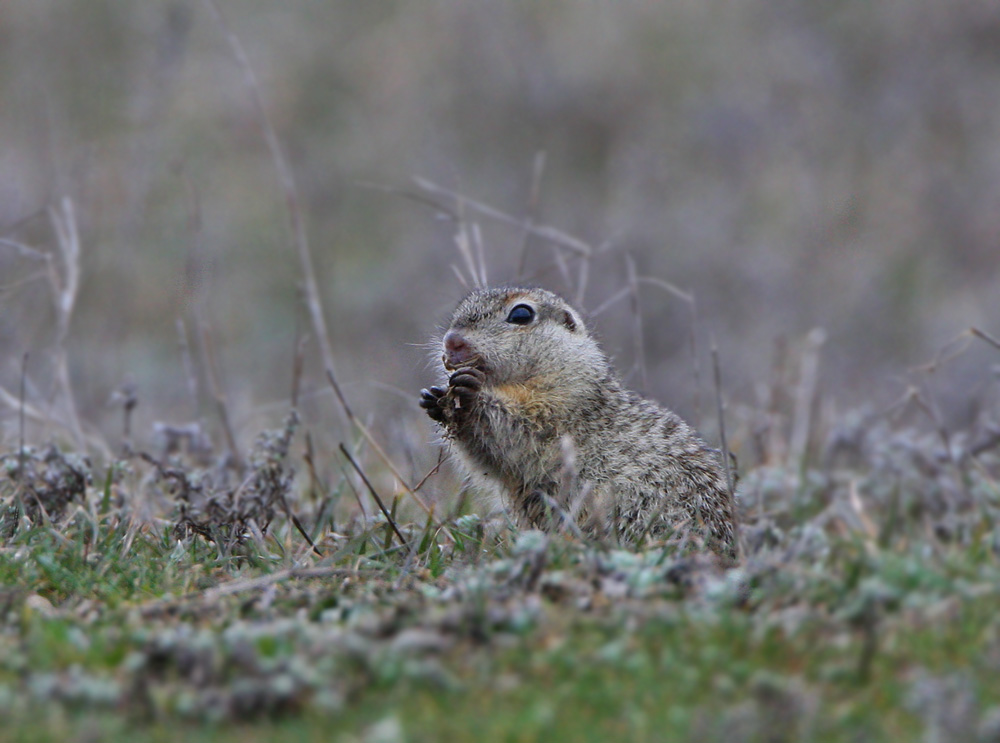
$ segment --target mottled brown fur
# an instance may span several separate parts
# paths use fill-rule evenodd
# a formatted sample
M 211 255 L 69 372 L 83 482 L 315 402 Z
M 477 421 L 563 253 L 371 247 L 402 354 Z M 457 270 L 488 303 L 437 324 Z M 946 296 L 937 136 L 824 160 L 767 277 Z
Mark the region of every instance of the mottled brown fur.
M 736 551 L 732 503 L 718 452 L 709 448 L 687 424 L 674 413 L 625 389 L 577 312 L 560 297 L 542 289 L 500 288 L 475 290 L 457 307 L 442 345 L 442 372 L 449 375 L 447 385 L 422 391 L 421 406 L 439 423 L 455 457 L 474 485 L 498 496 L 521 527 L 548 528 L 570 518 L 584 531 L 602 538 L 614 535 L 627 542 L 687 533 L 697 536 L 725 558 L 734 558 Z

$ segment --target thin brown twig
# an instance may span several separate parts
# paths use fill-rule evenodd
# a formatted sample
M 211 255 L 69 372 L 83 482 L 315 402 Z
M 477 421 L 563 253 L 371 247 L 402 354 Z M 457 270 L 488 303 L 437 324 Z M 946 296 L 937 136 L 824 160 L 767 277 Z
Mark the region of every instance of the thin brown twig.
M 551 248 L 554 259 L 553 261 L 559 271 L 563 281 L 568 290 L 572 290 L 573 282 L 569 269 L 569 265 L 565 256 L 559 246 L 553 245 Z
M 758 439 L 759 451 L 759 463 L 787 461 L 788 442 L 785 427 L 779 424 L 783 411 L 787 406 L 786 401 L 791 383 L 788 379 L 789 354 L 787 337 L 779 335 L 773 340 L 767 397 L 764 409 L 764 419 Z
M 5 238 L 0 238 L 0 246 L 10 247 L 16 251 L 20 256 L 40 261 L 47 261 L 46 254 L 22 243 Z
M 46 214 L 46 207 L 42 207 L 17 218 L 12 222 L 4 226 L 0 227 L 0 234 L 7 235 L 13 234 L 18 232 L 32 221 Z
M 297 320 L 296 323 L 295 346 L 293 354 L 292 380 L 291 397 L 291 405 L 293 409 L 297 409 L 299 404 L 301 385 L 305 361 L 305 349 L 307 340 L 307 336 L 301 334 L 301 329 Z
M 26 387 L 27 367 L 30 353 L 26 351 L 23 355 L 20 381 L 19 394 L 19 472 L 23 473 L 24 469 L 25 426 L 25 403 Z
M 465 270 L 468 275 L 467 281 L 460 267 L 452 265 L 463 284 L 469 284 L 473 287 L 484 287 L 485 283 L 480 275 L 476 259 L 473 252 L 472 242 L 470 238 L 468 224 L 462 215 L 459 220 L 454 238 L 455 246 L 464 263 Z
M 215 0 L 203 0 L 227 41 L 244 78 L 244 82 L 250 94 L 267 147 L 270 152 L 284 196 L 294 241 L 303 275 L 305 301 L 320 349 L 324 367 L 331 373 L 335 371 L 334 356 L 323 312 L 318 285 L 310 251 L 296 183 L 265 105 L 256 76 L 240 41 L 227 25 Z
M 367 521 L 369 517 L 368 511 L 364 504 L 359 491 L 345 469 L 341 466 L 340 470 L 345 482 L 351 490 L 355 498 L 361 512 L 363 518 Z
M 352 410 L 346 400 L 333 372 L 327 371 L 327 377 L 344 412 L 348 419 L 356 425 L 361 425 L 360 420 L 356 418 Z
M 967 329 L 944 344 L 938 351 L 932 360 L 911 369 L 910 372 L 923 373 L 932 373 L 964 354 L 971 345 L 971 336 L 975 334 L 973 329 Z M 952 351 L 952 347 L 957 349 Z
M 194 418 L 199 417 L 200 407 L 199 383 L 188 339 L 187 329 L 182 317 L 178 316 L 175 322 L 178 334 L 178 343 L 185 375 L 185 379 L 192 402 L 192 413 Z
M 677 298 L 689 304 L 694 302 L 694 297 L 693 293 L 685 291 L 673 284 L 665 280 L 656 277 L 642 276 L 637 276 L 637 283 L 646 284 L 659 287 Z
M 460 220 L 458 212 L 434 198 L 425 195 L 407 188 L 366 181 L 356 181 L 355 185 L 361 188 L 401 197 L 432 209 L 437 212 L 441 217 L 445 217 L 454 223 Z
M 626 286 L 619 290 L 596 308 L 589 312 L 588 315 L 592 318 L 599 316 L 623 299 L 630 295 L 630 288 Z
M 343 443 L 339 443 L 339 449 L 355 470 L 376 502 L 401 544 L 405 546 L 406 541 L 397 526 L 394 520 L 360 466 L 352 456 Z
M 986 436 L 976 443 L 970 446 L 969 453 L 971 456 L 975 457 L 1000 445 L 1000 427 L 996 427 L 988 430 Z
M 183 181 L 188 198 L 186 202 L 187 217 L 186 224 L 190 236 L 185 257 L 185 305 L 196 325 L 200 319 L 200 310 L 205 300 L 205 291 L 196 266 L 200 263 L 203 244 L 203 217 L 199 191 L 193 180 L 185 174 Z M 181 358 L 191 402 L 192 419 L 196 421 L 201 415 L 203 399 L 198 373 L 191 350 L 187 326 L 184 319 L 183 313 L 179 313 L 176 322 Z
M 689 337 L 689 346 L 692 359 L 692 366 L 694 389 L 694 401 L 695 421 L 699 420 L 701 416 L 701 400 L 700 361 L 698 353 L 697 334 L 697 308 L 695 296 L 693 292 L 684 291 L 672 283 L 656 277 L 638 276 L 636 282 L 657 287 L 688 305 L 690 318 Z
M 308 492 L 314 494 L 314 498 L 318 494 L 323 490 L 321 481 L 315 467 L 314 455 L 314 451 L 311 434 L 307 429 L 304 436 L 305 442 L 305 451 L 302 456 L 307 466 L 310 478 L 310 483 Z
M 435 465 L 420 480 L 413 488 L 414 492 L 419 491 L 428 480 L 439 471 L 444 459 L 444 452 L 443 448 L 439 448 L 438 459 Z
M 736 562 L 740 560 L 742 549 L 740 542 L 740 534 L 738 514 L 735 499 L 734 481 L 731 464 L 725 426 L 725 402 L 723 396 L 718 350 L 713 338 L 711 345 L 711 354 L 713 366 L 713 375 L 716 392 L 716 403 L 718 418 L 720 442 L 728 496 L 730 512 L 732 514 L 734 547 Z
M 20 399 L 17 395 L 13 395 L 4 388 L 0 387 L 0 402 L 8 408 L 15 411 L 22 411 L 27 418 L 40 423 L 53 422 L 71 431 L 69 424 L 63 421 L 53 418 L 47 415 L 40 409 L 27 403 L 22 404 Z
M 195 322 L 199 344 L 211 395 L 216 407 L 217 412 L 231 457 L 239 469 L 243 470 L 243 461 L 238 449 L 225 397 L 219 377 L 211 331 L 207 323 L 196 315 Z
M 968 350 L 973 338 L 977 338 L 1000 350 L 1000 341 L 978 328 L 971 327 L 963 331 L 943 345 L 932 360 L 910 370 L 914 372 L 925 373 L 933 373 L 939 368 L 961 356 Z M 953 346 L 958 348 L 952 352 Z
M 577 289 L 575 294 L 574 303 L 579 307 L 585 304 L 586 289 L 589 283 L 590 261 L 590 256 L 585 256 L 580 259 L 580 264 L 577 277 Z
M 468 292 L 473 288 L 465 277 L 460 270 L 457 265 L 451 264 L 451 268 L 453 272 L 458 280 L 461 286 Z
M 943 446 L 946 459 L 956 475 L 956 481 L 964 494 L 968 495 L 969 487 L 966 478 L 962 476 L 962 469 L 951 440 L 951 436 L 945 423 L 937 404 L 932 395 L 923 396 L 918 387 L 914 387 L 913 401 L 930 419 Z M 923 383 L 929 387 L 927 380 Z
M 472 235 L 480 286 L 485 288 L 488 284 L 488 275 L 485 260 L 485 246 L 480 225 L 474 222 L 472 225 Z
M 297 516 L 291 510 L 284 495 L 280 495 L 279 501 L 287 517 L 293 524 L 300 534 L 307 542 L 315 554 L 320 557 L 323 557 L 323 553 L 319 550 L 314 542 L 301 523 Z
M 576 279 L 577 293 L 574 304 L 583 308 L 585 292 L 589 279 L 589 270 L 587 266 L 593 257 L 620 248 L 619 244 L 611 241 L 605 241 L 589 255 L 571 252 L 568 257 L 557 246 L 553 246 L 553 259 L 546 263 L 542 263 L 525 278 L 534 280 L 552 270 L 557 269 L 564 273 L 568 285 L 572 287 L 574 282 L 569 275 L 569 269 L 579 261 L 578 275 Z
M 533 162 L 531 187 L 529 193 L 529 198 L 523 223 L 517 272 L 516 276 L 519 281 L 523 278 L 526 266 L 527 257 L 532 235 L 531 229 L 534 225 L 539 207 L 541 188 L 541 183 L 546 163 L 546 151 L 538 151 L 535 156 Z
M 49 217 L 56 235 L 61 261 L 61 271 L 56 266 L 50 255 L 46 256 L 56 313 L 57 329 L 55 348 L 56 374 L 64 402 L 70 430 L 78 448 L 84 449 L 84 437 L 77 411 L 69 373 L 68 354 L 65 343 L 67 339 L 72 316 L 78 294 L 80 277 L 79 259 L 80 255 L 80 240 L 72 200 L 67 197 L 62 199 L 58 207 L 54 206 L 49 208 Z
M 357 418 L 349 407 L 335 376 L 331 370 L 327 370 L 327 377 L 345 413 L 350 421 L 368 442 L 382 461 L 383 461 L 400 483 L 404 489 L 428 515 L 433 516 L 433 510 L 414 489 L 409 486 L 406 480 L 381 446 L 361 420 Z
M 589 283 L 591 260 L 594 254 L 579 256 L 580 264 L 578 268 L 576 290 L 574 300 L 575 304 L 579 307 L 584 306 L 586 293 Z
M 0 285 L 0 294 L 15 292 L 22 288 L 40 280 L 44 280 L 48 278 L 47 270 L 42 269 L 38 270 L 11 282 Z
M 633 314 L 633 339 L 636 357 L 635 364 L 639 374 L 640 392 L 644 393 L 648 390 L 643 327 L 637 276 L 635 263 L 631 255 L 626 254 L 626 266 L 631 310 Z
M 590 255 L 596 252 L 590 244 L 576 237 L 557 229 L 547 226 L 531 225 L 525 226 L 524 220 L 520 219 L 488 205 L 441 186 L 427 179 L 418 177 L 413 180 L 418 187 L 425 192 L 451 199 L 461 206 L 466 207 L 483 215 L 507 224 L 525 228 L 534 236 L 566 248 L 581 255 Z
M 979 338 L 1000 351 L 1000 341 L 978 328 L 973 327 L 968 330 L 974 336 Z
M 514 216 L 424 179 L 418 177 L 413 180 L 422 191 L 416 193 L 405 188 L 366 182 L 358 182 L 362 187 L 400 196 L 433 209 L 438 213 L 461 225 L 464 220 L 466 208 L 505 224 L 516 226 L 529 235 L 569 251 L 572 258 L 582 260 L 577 278 L 576 303 L 582 306 L 584 293 L 589 279 L 589 258 L 615 248 L 614 242 L 608 241 L 596 247 L 579 238 L 547 225 L 541 225 Z M 563 253 L 556 249 L 553 261 L 539 266 L 530 277 L 519 268 L 518 280 L 525 280 L 555 267 L 561 271 L 568 286 L 573 287 L 568 271 L 569 265 Z M 469 291 L 472 287 L 458 267 L 452 264 L 451 268 L 464 288 Z M 454 201 L 456 206 L 452 207 L 439 201 L 440 196 Z
M 789 456 L 797 466 L 804 469 L 809 451 L 809 443 L 814 430 L 813 413 L 819 388 L 818 384 L 820 351 L 826 340 L 826 332 L 820 328 L 815 328 L 807 334 L 801 357 L 799 385 L 796 391 L 792 430 L 789 441 Z
M 701 369 L 700 360 L 698 352 L 697 333 L 698 317 L 696 300 L 692 293 L 689 308 L 690 314 L 689 337 L 689 345 L 692 361 L 693 386 L 694 398 L 694 408 L 695 420 L 701 420 Z

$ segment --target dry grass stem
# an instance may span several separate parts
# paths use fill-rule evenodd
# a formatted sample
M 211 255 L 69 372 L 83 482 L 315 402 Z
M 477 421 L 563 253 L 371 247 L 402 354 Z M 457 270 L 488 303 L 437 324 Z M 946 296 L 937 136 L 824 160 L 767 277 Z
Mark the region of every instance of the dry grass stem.
M 574 302 L 577 307 L 582 307 L 585 303 L 586 291 L 589 285 L 591 256 L 582 256 L 578 270 L 576 291 L 574 297 Z
M 662 289 L 670 295 L 682 301 L 689 307 L 689 346 L 692 362 L 693 387 L 695 420 L 701 420 L 701 366 L 698 350 L 697 335 L 698 312 L 694 293 L 685 291 L 673 284 L 657 277 L 640 276 L 636 278 L 637 283 L 649 285 Z
M 293 354 L 292 383 L 290 395 L 291 405 L 293 409 L 298 409 L 301 389 L 301 382 L 303 375 L 305 363 L 305 351 L 308 339 L 306 335 L 301 335 L 298 323 L 296 323 L 296 334 Z
M 481 267 L 476 255 L 478 248 L 473 248 L 473 240 L 470 236 L 470 227 L 463 217 L 458 220 L 454 241 L 459 254 L 464 264 L 465 274 L 463 274 L 461 268 L 453 265 L 453 269 L 459 277 L 464 286 L 478 288 L 486 286 L 485 269 Z M 473 234 L 477 225 L 472 224 Z
M 437 474 L 444 460 L 444 449 L 439 447 L 437 463 L 423 476 L 413 488 L 414 492 L 419 491 L 430 478 L 436 474 Z
M 334 374 L 328 369 L 327 377 L 345 413 L 350 421 L 357 429 L 392 473 L 406 492 L 412 497 L 428 516 L 433 516 L 433 510 L 414 489 L 410 487 L 398 468 L 361 420 L 356 417 L 348 405 Z
M 455 275 L 459 283 L 466 292 L 471 291 L 473 287 L 465 277 L 458 266 L 451 263 L 450 268 Z
M 963 332 L 942 346 L 931 361 L 919 365 L 910 369 L 912 373 L 930 374 L 945 366 L 952 361 L 960 357 L 967 351 L 971 344 L 974 333 L 971 329 Z M 952 352 L 953 346 L 958 348 Z
M 6 238 L 0 238 L 0 246 L 10 247 L 17 252 L 20 257 L 27 258 L 39 261 L 47 261 L 47 257 L 45 253 L 41 252 L 22 243 Z
M 420 177 L 415 177 L 414 181 L 419 188 L 432 195 L 445 197 L 454 201 L 461 207 L 466 207 L 481 214 L 506 224 L 521 227 L 534 236 L 584 256 L 595 254 L 594 248 L 583 240 L 555 228 L 530 224 L 526 225 L 524 220 L 518 218 Z M 436 205 L 440 209 L 446 213 L 453 212 Z
M 243 75 L 268 149 L 272 158 L 284 196 L 292 233 L 303 276 L 305 300 L 320 349 L 324 367 L 331 372 L 335 371 L 334 356 L 321 303 L 320 296 L 295 180 L 263 101 L 261 90 L 252 67 L 239 39 L 228 27 L 215 0 L 203 0 L 224 36 Z
M 63 198 L 59 206 L 49 208 L 49 216 L 56 235 L 60 258 L 60 266 L 56 266 L 50 255 L 46 255 L 50 282 L 56 312 L 57 330 L 54 353 L 57 379 L 63 400 L 69 429 L 79 449 L 85 447 L 85 440 L 79 418 L 69 373 L 68 353 L 65 345 L 79 289 L 80 271 L 79 265 L 80 253 L 80 241 L 73 203 L 69 198 Z
M 572 287 L 573 283 L 573 279 L 571 275 L 569 265 L 565 256 L 559 246 L 553 245 L 551 249 L 553 257 L 553 263 L 557 268 L 564 284 L 568 287 Z
M 178 345 L 182 361 L 186 383 L 192 406 L 192 417 L 197 418 L 200 411 L 200 394 L 198 378 L 188 339 L 187 328 L 182 318 L 178 317 L 175 322 L 178 336 Z
M 476 265 L 478 269 L 478 276 L 481 287 L 487 287 L 489 283 L 485 260 L 485 247 L 481 229 L 479 223 L 472 222 L 472 230 L 473 244 L 475 248 Z
M 604 313 L 620 301 L 631 295 L 631 287 L 625 286 L 617 291 L 594 309 L 587 313 L 592 319 Z
M 827 337 L 824 330 L 817 328 L 808 333 L 804 343 L 801 356 L 799 381 L 796 391 L 792 429 L 789 441 L 789 455 L 792 461 L 800 466 L 805 466 L 809 443 L 812 437 L 814 424 L 813 415 L 816 405 L 818 390 L 819 360 L 821 349 Z
M 978 328 L 973 327 L 968 331 L 974 336 L 984 341 L 1000 351 L 1000 341 Z
M 639 287 L 634 259 L 630 255 L 626 255 L 626 262 L 627 278 L 630 301 L 630 307 L 633 317 L 632 325 L 633 333 L 633 341 L 635 349 L 635 368 L 638 372 L 640 392 L 645 393 L 648 388 L 644 338 L 641 307 L 639 293 Z
M 545 169 L 547 154 L 543 151 L 538 151 L 533 159 L 532 178 L 528 201 L 523 222 L 516 276 L 518 282 L 524 278 L 526 268 L 528 251 L 531 241 L 532 234 L 531 230 L 536 221 L 540 204 L 541 184 Z
M 18 458 L 19 463 L 18 468 L 19 475 L 24 472 L 25 444 L 25 391 L 29 354 L 25 352 L 22 358 L 22 364 L 19 389 L 19 406 L 18 415 L 19 435 Z
M 675 297 L 690 305 L 694 305 L 694 297 L 693 293 L 685 291 L 673 284 L 665 280 L 656 277 L 642 276 L 636 276 L 636 283 L 645 284 L 658 287 Z
M 726 433 L 725 420 L 726 406 L 722 390 L 722 384 L 718 350 L 713 339 L 711 346 L 711 352 L 713 368 L 713 376 L 715 387 L 721 452 L 721 456 L 726 477 L 726 481 L 730 511 L 733 515 L 733 541 L 738 563 L 744 550 L 741 542 L 737 503 L 735 499 L 735 480 L 732 470 L 732 466 Z
M 355 470 L 373 498 L 402 545 L 406 546 L 406 541 L 397 526 L 389 511 L 385 506 L 382 500 L 360 466 L 352 456 L 342 442 L 338 448 Z
M 204 365 L 204 371 L 208 382 L 209 388 L 223 432 L 230 455 L 239 470 L 244 470 L 244 463 L 237 444 L 234 430 L 232 426 L 224 391 L 220 379 L 214 351 L 214 341 L 208 323 L 196 317 L 195 324 L 197 331 L 196 335 L 198 340 Z

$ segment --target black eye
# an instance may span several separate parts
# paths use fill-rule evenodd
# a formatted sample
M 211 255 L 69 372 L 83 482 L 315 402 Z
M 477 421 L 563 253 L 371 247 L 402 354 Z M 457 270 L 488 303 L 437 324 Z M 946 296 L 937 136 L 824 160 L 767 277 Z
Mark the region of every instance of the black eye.
M 535 312 L 533 308 L 525 304 L 517 304 L 510 312 L 507 318 L 506 322 L 521 325 L 525 325 L 531 322 L 535 316 Z

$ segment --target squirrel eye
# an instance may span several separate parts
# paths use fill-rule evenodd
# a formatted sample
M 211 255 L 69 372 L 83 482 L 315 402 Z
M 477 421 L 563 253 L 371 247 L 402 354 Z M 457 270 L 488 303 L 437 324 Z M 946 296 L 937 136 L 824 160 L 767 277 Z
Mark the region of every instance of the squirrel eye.
M 525 304 L 517 304 L 510 312 L 506 320 L 509 323 L 520 325 L 525 325 L 531 322 L 535 316 L 535 312 L 533 308 Z

